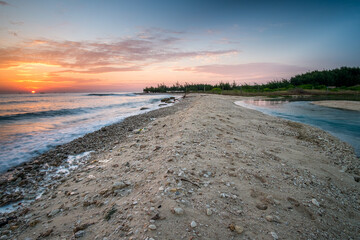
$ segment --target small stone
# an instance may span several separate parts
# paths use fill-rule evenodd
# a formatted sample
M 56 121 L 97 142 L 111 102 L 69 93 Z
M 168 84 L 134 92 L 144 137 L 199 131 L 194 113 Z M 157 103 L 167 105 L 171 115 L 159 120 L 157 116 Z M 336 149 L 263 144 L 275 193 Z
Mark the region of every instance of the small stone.
M 192 221 L 190 225 L 193 229 L 194 228 L 197 226 L 197 223 L 194 221 Z
M 113 190 L 117 189 L 121 189 L 126 187 L 127 186 L 124 182 L 120 181 L 122 182 L 115 182 L 112 187 Z
M 268 215 L 264 218 L 269 222 L 273 222 L 274 220 L 273 216 L 269 215 Z
M 183 215 L 184 214 L 184 210 L 182 208 L 176 207 L 173 209 L 175 214 L 178 215 Z
M 151 224 L 147 227 L 151 230 L 156 230 L 157 229 L 156 225 L 152 224 Z
M 207 208 L 206 212 L 207 216 L 211 216 L 212 214 L 212 210 L 209 208 Z
M 75 233 L 75 238 L 79 238 L 84 236 L 85 235 L 85 231 L 82 230 Z
M 263 204 L 257 204 L 256 207 L 261 210 L 266 210 L 268 208 L 267 205 Z
M 314 199 L 311 200 L 311 201 L 315 206 L 320 207 L 320 205 L 318 201 L 314 198 Z
M 49 212 L 47 216 L 49 217 L 53 217 L 54 216 L 60 212 L 60 209 L 56 209 L 52 210 L 50 213 Z
M 270 232 L 270 233 L 274 240 L 277 240 L 278 239 L 278 235 L 274 232 Z
M 239 234 L 243 233 L 244 229 L 242 226 L 236 225 L 235 227 L 235 231 Z
M 163 191 L 164 189 L 165 188 L 161 186 L 160 188 L 159 186 L 159 191 Z

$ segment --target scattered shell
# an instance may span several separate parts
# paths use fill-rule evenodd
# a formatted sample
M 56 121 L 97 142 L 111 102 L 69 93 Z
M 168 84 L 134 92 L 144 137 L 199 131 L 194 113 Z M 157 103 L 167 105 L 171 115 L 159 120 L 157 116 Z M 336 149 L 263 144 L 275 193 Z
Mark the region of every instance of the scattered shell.
M 207 208 L 206 212 L 207 216 L 211 216 L 212 214 L 212 210 L 209 208 Z

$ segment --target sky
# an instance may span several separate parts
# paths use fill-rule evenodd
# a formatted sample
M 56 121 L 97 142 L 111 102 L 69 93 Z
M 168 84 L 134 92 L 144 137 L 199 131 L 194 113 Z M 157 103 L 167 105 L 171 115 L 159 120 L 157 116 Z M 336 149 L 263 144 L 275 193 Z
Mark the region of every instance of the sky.
M 337 68 L 343 66 L 360 67 L 360 0 L 324 1 L 275 1 L 238 1 L 223 0 L 219 1 L 179 0 L 110 0 L 104 1 L 84 0 L 0 0 L 0 93 L 11 92 L 88 92 L 141 91 L 144 87 L 153 86 L 162 83 L 169 85 L 180 83 L 202 83 L 235 82 L 239 84 L 265 83 L 272 80 L 279 80 L 310 71 Z

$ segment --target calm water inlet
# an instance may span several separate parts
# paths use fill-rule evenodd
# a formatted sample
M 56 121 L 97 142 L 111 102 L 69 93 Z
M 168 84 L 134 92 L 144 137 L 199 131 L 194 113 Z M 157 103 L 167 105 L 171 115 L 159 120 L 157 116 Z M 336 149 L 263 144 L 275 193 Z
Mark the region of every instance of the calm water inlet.
M 284 101 L 275 101 L 253 100 L 247 100 L 245 101 L 241 101 L 235 102 L 235 104 L 252 109 L 257 110 L 270 115 L 314 126 L 324 130 L 353 146 L 358 157 L 360 156 L 360 112 L 324 107 L 312 104 L 307 101 L 296 101 L 292 102 Z

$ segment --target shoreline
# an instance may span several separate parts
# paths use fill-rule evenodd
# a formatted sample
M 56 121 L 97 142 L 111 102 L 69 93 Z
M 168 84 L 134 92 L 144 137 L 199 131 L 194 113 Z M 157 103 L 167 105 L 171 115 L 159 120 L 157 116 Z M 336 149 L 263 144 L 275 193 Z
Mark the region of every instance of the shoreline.
M 61 238 L 104 239 L 189 239 L 250 238 L 273 239 L 275 235 L 282 239 L 312 238 L 323 239 L 356 238 L 360 219 L 358 178 L 360 174 L 359 162 L 350 146 L 327 133 L 314 127 L 277 118 L 235 105 L 242 97 L 214 95 L 190 95 L 180 102 L 172 106 L 132 117 L 125 126 L 120 126 L 123 122 L 112 125 L 76 140 L 61 148 L 69 155 L 98 149 L 83 165 L 65 178 L 54 179 L 58 182 L 50 187 L 44 195 L 20 211 L 0 216 L 0 235 L 13 239 L 38 238 L 50 239 L 56 236 Z M 43 158 L 65 157 L 57 152 L 53 152 Z
M 360 111 L 360 101 L 352 101 L 336 100 L 332 100 L 330 101 L 314 101 L 310 103 L 312 104 L 321 106 L 345 110 L 356 111 Z
M 44 181 L 47 174 L 43 173 L 57 168 L 65 164 L 68 157 L 77 156 L 83 153 L 92 152 L 94 156 L 102 152 L 109 151 L 117 144 L 126 139 L 127 135 L 132 134 L 134 130 L 139 129 L 158 117 L 163 117 L 173 113 L 184 107 L 187 103 L 182 100 L 175 104 L 164 108 L 160 108 L 150 111 L 127 117 L 122 121 L 103 127 L 96 131 L 88 133 L 67 143 L 59 145 L 43 153 L 27 162 L 24 162 L 17 166 L 11 168 L 4 172 L 0 173 L 0 190 L 3 194 L 0 195 L 0 208 L 12 203 L 16 203 L 23 200 L 35 200 L 35 193 L 38 187 L 37 184 Z M 25 191 L 25 193 L 21 193 L 15 189 L 19 187 Z M 26 195 L 32 195 L 32 199 L 27 199 Z M 91 155 L 91 158 L 96 157 Z M 48 187 L 46 183 L 43 183 Z

